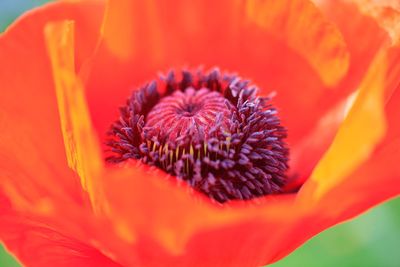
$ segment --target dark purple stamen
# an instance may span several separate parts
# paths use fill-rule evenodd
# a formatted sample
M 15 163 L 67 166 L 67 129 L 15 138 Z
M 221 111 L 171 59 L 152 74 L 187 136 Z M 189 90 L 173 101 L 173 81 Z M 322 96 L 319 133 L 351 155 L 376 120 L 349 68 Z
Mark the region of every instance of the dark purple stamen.
M 106 161 L 116 163 L 129 159 L 141 159 L 144 163 L 156 166 L 173 175 L 188 182 L 192 187 L 221 203 L 235 199 L 242 199 L 246 200 L 280 191 L 286 180 L 288 150 L 283 140 L 286 136 L 286 130 L 280 123 L 277 112 L 269 103 L 269 99 L 256 96 L 256 86 L 249 86 L 249 82 L 232 75 L 222 75 L 216 69 L 207 74 L 183 71 L 181 80 L 177 81 L 173 71 L 163 78 L 162 87 L 154 81 L 140 88 L 132 94 L 126 105 L 120 109 L 120 119 L 112 125 L 110 133 L 112 137 L 108 144 L 111 148 L 112 154 Z

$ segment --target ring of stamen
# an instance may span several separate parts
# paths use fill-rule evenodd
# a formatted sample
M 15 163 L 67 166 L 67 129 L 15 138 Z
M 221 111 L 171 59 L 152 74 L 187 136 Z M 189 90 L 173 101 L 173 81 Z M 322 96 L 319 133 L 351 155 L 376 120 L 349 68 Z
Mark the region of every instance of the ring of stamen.
M 280 191 L 286 180 L 288 150 L 284 142 L 287 130 L 281 125 L 276 111 L 269 103 L 269 99 L 256 96 L 257 88 L 233 75 L 221 75 L 217 69 L 205 75 L 200 72 L 196 75 L 185 70 L 178 82 L 173 71 L 163 78 L 164 86 L 160 86 L 154 81 L 140 88 L 132 94 L 125 106 L 120 109 L 120 119 L 112 125 L 108 144 L 111 149 L 111 155 L 106 159 L 114 164 L 129 159 L 141 159 L 144 163 L 156 166 L 173 175 L 186 181 L 195 189 L 222 203 L 234 199 L 249 199 Z

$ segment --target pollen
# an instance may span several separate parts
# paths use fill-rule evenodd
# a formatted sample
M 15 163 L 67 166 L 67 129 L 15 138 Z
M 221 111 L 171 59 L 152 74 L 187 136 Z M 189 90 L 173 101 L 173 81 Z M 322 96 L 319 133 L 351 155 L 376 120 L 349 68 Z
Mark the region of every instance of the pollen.
M 270 194 L 279 193 L 286 182 L 286 174 L 288 167 L 288 149 L 284 141 L 288 133 L 281 124 L 277 111 L 271 104 L 271 98 L 256 95 L 259 88 L 234 75 L 220 73 L 217 68 L 207 73 L 183 71 L 180 79 L 176 78 L 175 72 L 171 71 L 167 75 L 138 88 L 121 108 L 119 120 L 112 124 L 109 134 L 110 138 L 107 143 L 110 148 L 109 155 L 106 160 L 113 165 L 131 159 L 141 160 L 145 164 L 155 166 L 176 177 L 185 181 L 196 190 L 201 192 L 218 202 L 223 203 L 230 200 L 248 200 Z

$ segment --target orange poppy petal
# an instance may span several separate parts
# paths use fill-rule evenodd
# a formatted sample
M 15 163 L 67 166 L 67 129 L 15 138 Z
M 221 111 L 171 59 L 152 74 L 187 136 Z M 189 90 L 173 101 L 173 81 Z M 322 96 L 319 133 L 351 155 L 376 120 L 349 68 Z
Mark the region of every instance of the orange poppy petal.
M 360 86 L 372 61 L 376 56 L 379 51 L 388 49 L 392 44 L 385 29 L 381 27 L 379 21 L 361 10 L 356 6 L 348 3 L 352 1 L 336 1 L 322 0 L 317 2 L 328 17 L 334 21 L 343 34 L 351 54 L 351 63 L 348 75 L 339 86 L 342 91 L 351 88 L 356 88 Z M 297 141 L 291 143 L 292 151 L 291 162 L 292 170 L 295 180 L 291 186 L 295 186 L 310 175 L 311 171 L 316 165 L 323 154 L 332 142 L 333 138 L 346 110 L 346 104 L 347 100 L 341 102 L 333 109 L 321 116 L 316 126 L 310 128 L 310 131 Z M 396 62 L 398 56 L 394 50 L 393 52 L 387 51 L 392 54 L 388 64 L 388 70 L 385 79 L 385 99 L 390 95 L 390 90 L 393 90 L 399 71 L 394 69 L 400 67 Z M 350 101 L 356 94 L 351 94 L 349 99 Z M 382 4 L 387 1 L 378 2 Z M 350 17 L 354 18 L 351 20 L 347 19 Z M 298 169 L 296 166 L 302 166 Z M 329 98 L 335 96 L 330 95 Z
M 326 112 L 355 87 L 349 86 L 330 88 L 324 84 L 337 84 L 345 75 L 349 61 L 349 53 L 339 31 L 323 17 L 315 6 L 306 0 L 274 3 L 270 1 L 191 1 L 189 5 L 186 1 L 143 1 L 125 0 L 123 1 L 110 1 L 107 17 L 104 26 L 104 41 L 95 60 L 96 63 L 88 83 L 88 100 L 95 126 L 99 134 L 104 134 L 113 120 L 118 117 L 117 107 L 122 104 L 134 88 L 155 77 L 159 71 L 165 71 L 171 68 L 179 69 L 189 64 L 192 68 L 202 64 L 206 67 L 218 66 L 225 70 L 234 71 L 246 78 L 250 78 L 261 88 L 264 95 L 277 90 L 276 104 L 289 131 L 290 142 L 295 143 L 309 131 L 317 122 L 319 114 Z M 303 114 L 302 120 L 297 119 L 299 113 Z M 300 33 L 305 27 L 309 30 Z
M 289 180 L 284 190 L 287 192 L 291 192 L 298 189 L 308 179 L 316 165 L 329 147 L 345 117 L 347 108 L 349 104 L 354 98 L 354 94 L 341 102 L 325 114 L 321 116 L 316 125 L 308 134 L 297 143 L 291 147 L 290 153 L 289 170 Z
M 385 111 L 387 122 L 387 129 L 385 137 L 379 145 L 375 148 L 371 157 L 355 170 L 342 180 L 340 184 L 328 192 L 321 198 L 319 202 L 309 206 L 312 210 L 312 217 L 314 234 L 340 222 L 347 220 L 384 201 L 400 194 L 400 171 L 397 160 L 400 156 L 400 127 L 398 123 L 398 119 L 400 115 L 399 104 L 400 106 L 400 87 L 398 87 L 385 107 Z M 305 198 L 308 193 L 312 194 L 319 184 L 314 184 L 311 179 L 306 188 L 303 188 L 301 193 Z
M 168 180 L 162 172 L 129 165 L 121 171 L 117 169 L 115 174 L 107 177 L 107 191 L 111 200 L 111 209 L 113 216 L 114 230 L 125 245 L 117 250 L 118 257 L 124 259 L 128 265 L 135 263 L 146 263 L 150 266 L 156 266 L 159 261 L 176 266 L 201 266 L 201 264 L 232 266 L 258 266 L 275 261 L 284 256 L 314 235 L 326 228 L 355 216 L 382 201 L 399 194 L 399 171 L 396 165 L 396 161 L 400 143 L 398 139 L 400 128 L 394 121 L 399 115 L 398 107 L 400 90 L 395 92 L 386 108 L 386 115 L 388 119 L 388 129 L 386 137 L 374 152 L 372 157 L 358 169 L 348 174 L 337 187 L 327 192 L 317 203 L 308 197 L 307 190 L 302 190 L 300 197 L 295 202 L 295 195 L 284 195 L 268 197 L 256 204 L 248 203 L 231 203 L 223 208 L 212 204 L 196 193 L 189 195 L 187 186 Z M 311 179 L 305 186 L 316 188 Z M 398 138 L 394 140 L 387 140 L 394 135 Z M 359 103 L 363 100 L 371 101 L 367 98 L 360 98 Z M 132 250 L 137 252 L 132 256 Z M 355 107 L 364 107 L 359 104 Z
M 0 216 L 0 237 L 7 247 L 19 260 L 23 264 L 27 266 L 37 267 L 58 266 L 101 266 L 114 267 L 121 266 L 93 247 L 85 244 L 73 238 L 67 237 L 48 225 L 48 221 L 39 221 L 26 216 L 12 212 L 11 207 L 6 205 L 2 199 L 3 196 L 0 191 L 0 206 L 2 209 Z
M 102 5 L 98 2 L 89 1 L 80 3 L 70 3 L 65 2 L 53 4 L 29 13 L 10 27 L 5 33 L 0 36 L 0 82 L 2 86 L 2 96 L 0 100 L 2 135 L 0 142 L 0 149 L 2 186 L 9 196 L 15 200 L 15 205 L 22 209 L 47 210 L 51 199 L 59 198 L 65 201 L 83 202 L 79 182 L 75 179 L 71 179 L 73 175 L 66 163 L 63 140 L 60 129 L 60 124 L 52 74 L 44 42 L 43 29 L 46 21 L 67 18 L 75 20 L 77 24 L 77 39 L 78 46 L 76 64 L 79 66 L 89 54 L 89 50 L 95 45 L 96 33 L 95 26 L 99 27 L 102 11 Z M 81 14 L 87 9 L 91 15 L 87 17 Z
M 0 58 L 1 62 L 0 81 L 2 85 L 2 96 L 0 103 L 2 115 L 0 121 L 3 128 L 0 144 L 0 155 L 1 161 L 0 174 L 2 178 L 0 188 L 12 205 L 12 209 L 27 216 L 34 216 L 61 233 L 71 236 L 80 236 L 79 241 L 85 240 L 82 225 L 82 221 L 78 218 L 86 218 L 77 210 L 86 208 L 87 199 L 82 190 L 78 176 L 68 167 L 63 139 L 51 64 L 46 48 L 44 30 L 46 23 L 53 20 L 69 19 L 74 21 L 76 26 L 76 33 L 75 68 L 81 69 L 97 44 L 98 37 L 104 6 L 100 1 L 64 1 L 52 4 L 36 10 L 29 13 L 19 20 L 0 36 Z M 6 215 L 2 204 L 2 215 Z M 21 231 L 24 226 L 25 222 L 21 222 Z M 9 226 L 2 228 L 6 233 Z M 12 217 L 10 222 L 16 218 Z
M 400 194 L 400 171 L 397 160 L 400 156 L 400 128 L 398 121 L 400 114 L 399 106 L 400 102 L 400 87 L 398 87 L 388 103 L 385 110 L 388 124 L 387 133 L 384 139 L 376 148 L 373 153 L 372 157 L 352 174 L 352 178 L 345 181 L 343 186 L 338 186 L 328 197 L 332 197 L 336 194 L 346 195 L 351 194 L 352 196 L 348 202 L 358 198 L 359 204 L 367 207 L 368 202 L 373 202 L 377 199 L 381 199 L 395 196 Z M 363 198 L 368 199 L 367 203 L 362 203 Z
M 381 139 L 387 136 L 385 117 L 391 116 L 394 111 L 384 115 L 384 105 L 392 96 L 400 82 L 400 68 L 398 64 L 400 57 L 400 47 L 395 47 L 388 49 L 383 48 L 376 57 L 361 85 L 360 91 L 355 102 L 346 119 L 341 126 L 337 135 L 333 143 L 315 169 L 311 178 L 320 184 L 315 196 L 322 194 L 328 190 L 338 186 L 343 178 L 346 177 L 345 173 L 350 173 L 356 169 L 360 163 L 366 160 L 373 151 L 376 145 L 381 144 Z
M 381 27 L 386 30 L 392 41 L 393 45 L 398 45 L 400 42 L 400 5 L 398 1 L 394 0 L 375 1 L 373 0 L 347 0 L 347 2 L 355 4 L 362 12 L 374 18 Z
M 127 266 L 141 265 L 156 266 L 162 261 L 165 265 L 182 266 L 199 266 L 203 264 L 211 266 L 215 266 L 224 262 L 224 266 L 236 266 L 228 264 L 236 262 L 239 266 L 254 266 L 249 264 L 254 256 L 254 261 L 265 264 L 277 251 L 271 249 L 276 239 L 282 238 L 282 227 L 286 227 L 286 223 L 290 224 L 297 213 L 294 207 L 294 195 L 268 197 L 257 204 L 238 202 L 222 206 L 211 203 L 209 199 L 204 196 L 192 191 L 185 183 L 179 183 L 173 178 L 169 179 L 167 175 L 161 171 L 154 170 L 140 164 L 129 164 L 123 168 L 114 169 L 104 180 L 105 188 L 110 204 L 110 213 L 113 225 L 112 229 L 124 246 L 119 246 L 112 242 L 107 243 L 107 249 L 116 253 L 116 257 Z M 266 249 L 253 254 L 249 247 L 262 246 Z M 192 240 L 198 236 L 202 240 L 202 244 L 191 244 Z M 263 226 L 256 228 L 246 228 L 248 222 Z M 243 254 L 237 254 L 239 246 L 243 250 Z M 233 243 L 232 236 L 241 238 Z M 208 232 L 215 232 L 215 236 L 208 236 Z M 254 235 L 258 235 L 257 241 L 252 241 Z M 205 239 L 209 241 L 206 247 Z M 266 229 L 274 229 L 272 232 Z
M 349 54 L 345 43 L 341 34 L 333 24 L 329 23 L 310 1 L 297 0 L 293 1 L 288 0 L 276 2 L 268 1 L 259 1 L 246 1 L 246 10 L 248 19 L 275 35 L 279 38 L 283 38 L 288 45 L 308 59 L 312 66 L 320 76 L 326 85 L 333 86 L 347 74 L 349 63 Z
M 326 227 L 357 214 L 374 204 L 398 193 L 397 187 L 389 188 L 375 182 L 366 182 L 364 178 L 369 172 L 375 175 L 381 175 L 382 181 L 397 184 L 398 174 L 393 160 L 388 162 L 381 158 L 367 165 L 362 165 L 360 169 L 342 172 L 348 176 L 336 181 L 338 186 L 325 191 L 321 202 L 317 205 L 309 205 L 307 190 L 301 193 L 307 197 L 296 202 L 295 195 L 271 196 L 258 200 L 259 204 L 247 203 L 232 203 L 222 208 L 197 193 L 187 193 L 188 187 L 177 182 L 163 179 L 165 174 L 147 168 L 127 166 L 109 170 L 95 178 L 102 179 L 107 196 L 110 201 L 110 217 L 112 228 L 102 237 L 99 233 L 101 222 L 94 224 L 84 224 L 88 233 L 73 228 L 81 225 L 70 226 L 60 221 L 63 204 L 69 200 L 71 196 L 66 196 L 63 203 L 48 201 L 53 199 L 50 193 L 63 195 L 62 190 L 51 191 L 49 187 L 56 186 L 56 182 L 50 179 L 61 172 L 59 186 L 72 180 L 73 173 L 67 169 L 67 162 L 62 141 L 69 126 L 74 137 L 71 143 L 80 146 L 85 143 L 79 118 L 75 116 L 78 111 L 84 111 L 82 87 L 74 88 L 68 81 L 76 79 L 71 60 L 61 53 L 72 54 L 71 43 L 67 42 L 65 47 L 59 46 L 64 37 L 71 37 L 68 33 L 69 24 L 53 24 L 47 31 L 47 39 L 52 58 L 48 58 L 43 40 L 39 40 L 39 51 L 35 51 L 38 55 L 50 60 L 56 80 L 56 95 L 53 91 L 50 62 L 39 64 L 39 71 L 35 72 L 34 67 L 29 65 L 22 68 L 23 59 L 17 53 L 29 56 L 34 59 L 35 54 L 24 51 L 8 52 L 16 58 L 15 63 L 1 51 L 10 51 L 4 41 L 0 39 L 0 59 L 8 59 L 12 71 L 4 73 L 11 75 L 17 70 L 22 70 L 24 74 L 37 76 L 25 80 L 26 90 L 22 91 L 16 78 L 7 81 L 7 76 L 0 72 L 0 81 L 4 80 L 6 84 L 17 84 L 16 89 L 19 94 L 5 96 L 10 103 L 4 102 L 5 111 L 23 116 L 22 124 L 30 127 L 24 128 L 11 121 L 22 118 L 10 115 L 5 123 L 14 127 L 6 137 L 13 141 L 14 134 L 24 140 L 28 135 L 16 135 L 26 132 L 33 133 L 33 125 L 29 124 L 31 120 L 43 127 L 36 131 L 41 137 L 33 140 L 47 140 L 42 150 L 30 148 L 29 153 L 43 151 L 39 160 L 34 157 L 26 162 L 16 156 L 20 155 L 8 144 L 0 143 L 0 148 L 11 154 L 0 153 L 1 158 L 5 158 L 4 162 L 15 167 L 7 169 L 1 174 L 11 178 L 2 187 L 12 201 L 13 207 L 29 209 L 33 207 L 34 213 L 44 217 L 49 224 L 57 226 L 57 231 L 36 227 L 33 235 L 50 236 L 63 243 L 67 248 L 72 247 L 92 258 L 95 262 L 101 259 L 108 263 L 108 259 L 90 246 L 86 245 L 85 237 L 96 237 L 106 251 L 113 252 L 113 259 L 125 266 L 156 266 L 161 261 L 172 266 L 183 266 L 204 263 L 211 265 L 253 266 L 271 262 L 285 255 L 308 238 Z M 99 69 L 94 69 L 91 79 L 97 79 L 96 83 L 90 82 L 89 98 L 99 93 L 102 100 L 111 90 L 107 86 L 119 86 L 138 78 L 146 77 L 155 70 L 145 64 L 157 67 L 167 67 L 166 63 L 176 66 L 187 62 L 199 64 L 203 59 L 198 57 L 208 42 L 215 40 L 216 48 L 215 55 L 204 57 L 204 63 L 212 65 L 221 60 L 227 67 L 238 66 L 237 70 L 241 70 L 239 65 L 228 52 L 233 51 L 223 51 L 225 46 L 216 47 L 231 39 L 215 38 L 220 35 L 221 30 L 214 30 L 209 37 L 198 41 L 199 47 L 193 47 L 194 53 L 180 54 L 182 46 L 176 46 L 177 42 L 188 39 L 171 38 L 167 44 L 171 45 L 171 53 L 163 54 L 162 46 L 154 55 L 136 53 L 145 51 L 149 42 L 133 43 L 135 60 L 124 62 L 112 70 L 117 72 L 121 69 L 138 64 L 135 68 L 127 69 L 114 76 L 99 76 Z M 313 73 L 312 66 L 304 58 L 308 55 L 296 55 L 291 49 L 283 50 L 280 42 L 275 37 L 259 40 L 256 36 L 265 36 L 263 31 L 256 29 L 245 36 L 253 40 L 272 41 L 271 48 L 280 47 L 273 52 L 289 52 L 291 62 L 300 62 L 294 67 L 307 66 L 310 75 L 317 78 L 310 83 L 317 88 L 319 76 Z M 369 154 L 387 159 L 389 155 L 395 155 L 398 159 L 398 145 L 392 140 L 384 139 L 383 143 Z M 388 89 L 391 99 L 387 107 L 388 128 L 386 138 L 393 135 L 393 119 L 398 117 L 392 114 L 393 106 L 398 104 L 398 91 Z M 70 191 L 77 190 L 77 205 L 66 205 L 65 214 L 67 222 L 84 214 L 74 209 L 82 204 L 76 179 Z M 35 99 L 35 95 L 31 90 L 46 92 L 43 99 L 36 102 L 44 106 L 32 106 L 28 98 Z M 345 193 L 352 195 L 334 209 L 333 200 Z M 149 39 L 151 48 L 164 42 L 154 42 L 162 32 L 150 33 Z M 60 124 L 56 105 L 57 97 L 61 107 L 61 120 L 70 119 L 72 123 Z M 395 78 L 387 85 L 377 87 L 378 100 L 383 100 L 383 91 L 379 89 L 393 86 Z M 101 106 L 94 108 L 92 103 L 92 114 L 106 121 L 102 116 Z M 372 142 L 371 150 L 381 137 L 379 133 L 367 139 Z M 63 103 L 74 103 L 74 96 L 78 96 L 78 102 L 69 109 L 63 109 Z M 350 91 L 337 93 L 335 101 L 329 102 L 330 107 Z M 31 222 L 22 221 L 19 225 L 19 229 L 31 229 Z M 13 106 L 11 100 L 18 96 L 24 104 L 21 112 L 21 104 Z M 260 77 L 261 69 L 257 64 L 257 71 L 248 71 L 249 76 Z M 138 77 L 123 80 L 115 80 L 110 78 L 121 78 L 134 72 Z M 327 88 L 321 87 L 317 95 L 311 102 L 319 100 Z M 104 55 L 105 51 L 100 49 L 100 56 L 94 60 L 100 62 L 111 55 Z M 215 26 L 212 15 L 210 20 L 203 19 L 207 27 Z M 85 58 L 77 56 L 77 70 L 82 66 Z M 20 182 L 30 182 L 28 192 L 24 192 Z M 306 118 L 305 126 L 314 125 L 317 120 Z M 6 229 L 17 222 L 12 217 L 3 228 Z M 11 247 L 18 243 L 13 243 L 14 238 L 3 237 Z M 86 176 L 85 170 L 79 171 L 82 166 L 78 163 L 75 168 L 81 175 Z M 170 30 L 172 37 L 181 37 L 178 30 Z M 54 129 L 59 129 L 60 125 L 64 125 L 64 132 L 59 131 L 54 138 Z M 311 179 L 306 186 L 314 189 L 308 192 L 314 192 L 315 185 Z M 150 13 L 149 18 L 155 18 L 150 14 L 158 14 L 150 3 Z M 174 57 L 169 61 L 159 60 L 167 54 Z M 34 237 L 34 243 L 42 245 L 43 239 Z M 43 73 L 48 74 L 47 80 L 37 80 Z M 365 108 L 365 103 L 355 104 L 355 109 Z M 130 55 L 130 50 L 118 55 L 123 58 Z M 119 62 L 115 59 L 109 58 L 102 63 Z M 121 48 L 117 42 L 125 37 L 121 35 L 116 38 L 117 48 Z M 47 184 L 36 185 L 36 177 Z M 292 112 L 296 109 L 289 105 L 282 105 Z M 361 94 L 361 100 L 371 100 L 368 96 Z M 73 241 L 63 236 L 74 236 L 78 241 Z M 242 46 L 251 49 L 256 42 Z M 373 197 L 364 201 L 374 188 Z M 351 122 L 358 122 L 350 119 L 349 128 L 356 127 Z M 117 96 L 128 88 L 118 89 Z M 49 175 L 48 165 L 55 166 Z M 60 34 L 59 30 L 67 30 L 67 35 Z M 43 31 L 43 22 L 36 30 L 36 34 L 39 29 Z M 4 36 L 11 36 L 16 27 Z M 389 65 L 382 70 L 396 69 Z M 291 129 L 296 132 L 295 124 L 290 124 Z M 106 41 L 105 45 L 109 47 L 115 45 Z M 382 108 L 382 103 L 374 103 L 378 107 Z M 190 33 L 182 37 L 194 37 Z M 68 5 L 63 2 L 54 6 Z M 227 37 L 231 37 L 232 32 L 228 31 Z M 32 148 L 30 137 L 27 143 Z M 389 167 L 383 171 L 380 171 L 383 166 Z M 20 254 L 22 258 L 29 258 L 24 254 Z M 91 48 L 97 44 L 93 40 Z M 105 69 L 110 73 L 110 65 Z M 280 77 L 281 82 L 288 77 Z M 72 89 L 74 94 L 66 94 Z M 88 113 L 83 117 L 88 121 Z M 54 252 L 58 253 L 57 243 Z M 83 154 L 87 152 L 78 147 Z M 36 176 L 26 178 L 27 174 Z M 218 13 L 222 8 L 213 10 Z M 287 94 L 294 93 L 292 88 Z M 50 108 L 44 113 L 44 107 Z M 390 142 L 391 146 L 382 146 Z M 97 84 L 100 91 L 95 91 Z M 95 229 L 91 229 L 87 226 L 92 225 Z M 46 114 L 46 122 L 42 117 Z M 358 115 L 357 111 L 350 114 Z M 232 41 L 232 47 L 237 48 Z M 144 71 L 138 71 L 141 66 Z M 247 69 L 242 67 L 245 74 Z M 365 186 L 369 190 L 362 190 Z M 174 25 L 173 18 L 170 24 Z M 388 60 L 386 53 L 384 59 Z M 250 63 L 255 58 L 251 57 Z M 101 100 L 97 105 L 102 105 Z M 64 180 L 64 175 L 69 178 Z M 179 26 L 181 21 L 177 19 Z M 32 188 L 38 188 L 35 192 Z
M 340 32 L 322 16 L 311 2 L 302 0 L 273 2 L 265 1 L 251 0 L 249 1 L 223 2 L 216 6 L 212 3 L 213 8 L 225 9 L 228 14 L 238 11 L 243 8 L 245 9 L 246 23 L 253 23 L 280 39 L 284 40 L 290 47 L 304 56 L 320 75 L 323 81 L 328 85 L 334 85 L 346 74 L 349 61 L 349 55 Z M 162 30 L 164 26 L 160 22 L 158 10 L 154 1 L 142 2 L 129 0 L 117 1 L 110 0 L 108 8 L 108 15 L 104 27 L 104 41 L 114 54 L 124 60 L 132 56 L 135 51 L 139 28 L 145 27 L 139 23 L 138 15 L 143 21 L 148 21 L 151 25 L 145 26 L 150 28 L 150 44 L 158 47 L 152 47 L 153 57 L 165 50 L 155 43 L 162 40 Z M 196 13 L 203 13 L 210 4 L 190 3 L 196 7 Z M 168 4 L 174 8 L 184 5 L 185 11 L 194 13 L 192 8 L 179 2 Z M 191 18 L 185 17 L 184 19 L 192 24 L 193 28 L 187 30 L 192 31 L 201 26 Z M 229 21 L 227 26 L 221 19 L 217 21 L 220 28 L 226 25 L 229 32 L 229 23 L 235 24 L 239 21 Z M 239 19 L 236 14 L 229 19 Z M 209 20 L 214 19 L 209 16 Z
M 342 86 L 353 86 L 361 80 L 375 56 L 382 46 L 387 45 L 389 37 L 386 31 L 379 26 L 379 22 L 361 10 L 356 5 L 352 4 L 352 0 L 342 0 L 338 1 L 324 0 L 315 0 L 314 2 L 318 3 L 319 7 L 330 20 L 336 24 L 343 36 L 351 55 L 351 63 L 348 76 L 352 77 L 352 83 L 346 84 L 342 84 Z M 348 20 L 351 16 L 352 20 Z

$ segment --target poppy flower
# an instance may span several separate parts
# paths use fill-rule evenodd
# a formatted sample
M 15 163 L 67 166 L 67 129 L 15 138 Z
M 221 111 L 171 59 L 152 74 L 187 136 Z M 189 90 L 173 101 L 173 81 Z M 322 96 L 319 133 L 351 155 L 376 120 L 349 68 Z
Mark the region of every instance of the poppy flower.
M 352 0 L 332 1 L 285 0 L 281 1 L 189 1 L 80 0 L 76 1 L 59 1 L 29 12 L 11 26 L 0 37 L 1 130 L 0 139 L 0 238 L 25 266 L 157 266 L 161 263 L 165 266 L 261 266 L 281 259 L 310 238 L 327 228 L 356 216 L 375 205 L 400 194 L 400 170 L 397 165 L 400 157 L 400 91 L 399 36 L 400 7 L 393 1 Z M 203 169 L 206 152 L 193 158 L 202 160 L 200 165 L 191 163 L 175 170 L 164 166 L 178 163 L 184 153 L 180 152 L 169 161 L 152 159 L 147 142 L 166 142 L 156 138 L 171 134 L 176 142 L 184 129 L 193 129 L 189 124 L 178 125 L 166 116 L 166 107 L 189 98 L 194 100 L 187 112 L 207 106 L 206 114 L 211 116 L 195 134 L 189 130 L 189 137 L 198 136 L 198 140 L 233 137 L 224 133 L 232 129 L 254 137 L 255 145 L 249 147 L 232 142 L 236 149 L 261 152 L 245 158 L 234 157 L 234 162 L 219 163 L 213 170 Z M 258 191 L 247 184 L 245 190 L 241 177 L 259 174 L 261 169 L 271 182 Z M 235 73 L 252 81 L 259 89 L 255 96 L 250 84 L 215 71 L 206 72 L 216 66 L 226 73 Z M 157 73 L 175 69 L 176 78 L 167 74 L 164 82 L 157 79 Z M 211 153 L 229 152 L 228 143 L 219 144 Z M 143 130 L 158 130 L 148 140 Z M 263 122 L 253 127 L 252 113 Z M 198 76 L 193 70 L 204 65 Z M 244 118 L 240 128 L 235 128 L 240 118 Z M 120 110 L 132 91 L 136 92 Z M 190 70 L 180 76 L 179 69 Z M 234 119 L 233 112 L 244 116 Z M 110 147 L 114 154 L 107 160 Z M 240 113 L 239 106 L 250 113 Z M 229 180 L 229 171 L 235 176 Z

